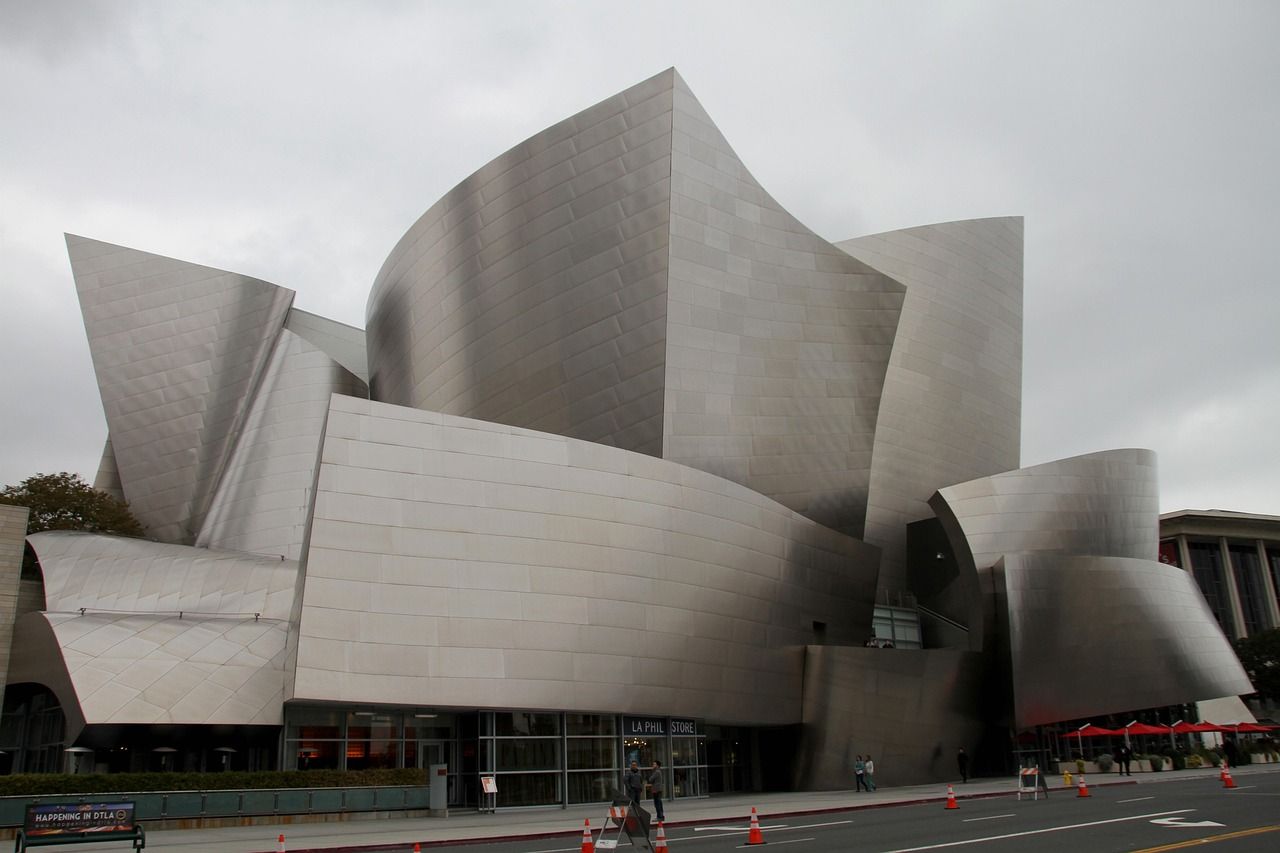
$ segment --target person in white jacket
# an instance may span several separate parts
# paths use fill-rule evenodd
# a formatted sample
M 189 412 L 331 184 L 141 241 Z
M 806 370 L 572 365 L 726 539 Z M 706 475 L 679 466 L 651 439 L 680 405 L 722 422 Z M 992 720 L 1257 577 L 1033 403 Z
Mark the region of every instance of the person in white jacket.
M 876 791 L 876 785 L 874 778 L 875 767 L 872 758 L 868 755 L 865 760 L 864 765 L 864 778 L 869 791 Z

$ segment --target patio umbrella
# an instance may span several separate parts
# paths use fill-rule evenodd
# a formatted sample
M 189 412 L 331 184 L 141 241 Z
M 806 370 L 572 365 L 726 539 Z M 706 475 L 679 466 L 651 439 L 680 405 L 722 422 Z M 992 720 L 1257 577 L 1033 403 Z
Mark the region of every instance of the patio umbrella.
M 1224 728 L 1211 723 L 1189 723 L 1180 721 L 1172 727 L 1173 731 L 1178 734 L 1207 733 L 1219 732 Z
M 1086 737 L 1113 736 L 1123 734 L 1122 730 L 1115 730 L 1107 729 L 1090 724 L 1086 724 L 1078 729 L 1075 733 L 1079 741 L 1079 749 L 1082 756 L 1083 754 L 1082 738 Z

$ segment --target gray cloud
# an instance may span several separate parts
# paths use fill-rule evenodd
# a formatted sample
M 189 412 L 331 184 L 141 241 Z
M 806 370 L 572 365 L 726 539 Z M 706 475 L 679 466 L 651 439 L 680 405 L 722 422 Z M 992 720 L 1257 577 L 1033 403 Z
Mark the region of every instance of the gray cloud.
M 678 67 L 750 168 L 787 208 L 829 240 L 954 218 L 1015 214 L 1026 216 L 1025 464 L 1116 446 L 1148 446 L 1160 453 L 1164 509 L 1215 507 L 1280 514 L 1275 430 L 1279 352 L 1273 331 L 1280 309 L 1268 248 L 1280 206 L 1280 104 L 1274 96 L 1280 7 L 1268 2 L 820 3 L 705 2 L 595 3 L 0 3 L 0 109 L 7 118 L 0 159 L 0 389 L 25 415 L 0 424 L 0 483 L 42 470 L 94 470 L 105 432 L 61 238 L 65 230 L 253 275 L 298 290 L 298 306 L 361 326 L 368 286 L 390 247 L 423 209 L 472 171 L 537 130 L 672 64 Z

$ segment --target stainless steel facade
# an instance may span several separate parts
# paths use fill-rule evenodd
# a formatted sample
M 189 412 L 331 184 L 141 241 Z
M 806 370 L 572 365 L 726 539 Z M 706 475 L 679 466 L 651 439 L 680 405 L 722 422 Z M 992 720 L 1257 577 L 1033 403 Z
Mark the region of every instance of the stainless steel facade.
M 985 605 L 982 646 L 990 652 L 1000 651 L 1013 693 L 1012 723 L 1020 728 L 1061 720 L 1251 692 L 1250 684 L 1190 575 L 1156 562 L 1158 502 L 1155 454 L 1148 450 L 1129 449 L 1087 454 L 941 489 L 931 502 L 949 536 L 962 572 L 976 573 Z
M 1018 728 L 1121 711 L 1184 703 L 1191 697 L 1207 698 L 1239 695 L 1254 692 L 1248 678 L 1188 572 L 1155 561 L 1111 556 L 1063 556 L 1041 552 L 1007 555 L 996 569 L 1007 596 L 1015 723 Z
M 24 646 L 9 680 L 46 683 L 58 696 L 69 719 L 80 723 L 249 724 L 280 725 L 282 716 L 286 645 L 299 566 L 293 561 L 84 533 L 46 532 L 27 537 L 43 568 L 46 610 L 22 616 L 16 634 Z
M 1020 466 L 1022 358 L 1023 226 L 1020 216 L 934 224 L 839 242 L 838 247 L 907 285 L 907 294 L 881 401 L 870 477 L 871 489 L 864 539 L 883 548 L 880 593 L 906 591 L 906 524 L 933 516 L 927 502 L 939 488 L 1016 469 Z
M 543 131 L 486 165 L 430 208 L 397 243 L 372 285 L 365 332 L 291 308 L 293 292 L 246 277 L 69 235 L 68 248 L 110 429 L 98 482 L 126 497 L 158 543 L 66 534 L 31 536 L 45 575 L 47 608 L 19 619 L 13 677 L 45 684 L 61 699 L 71 727 L 165 723 L 281 724 L 284 702 L 490 714 L 533 711 L 686 718 L 723 725 L 798 725 L 798 786 L 846 786 L 849 754 L 872 752 L 890 784 L 948 777 L 956 745 L 974 745 L 980 730 L 1222 695 L 1249 687 L 1191 583 L 1157 564 L 1155 454 L 1121 449 L 1019 470 L 1023 224 L 1017 217 L 946 223 L 831 244 L 806 229 L 756 183 L 678 74 L 670 69 Z M 969 648 L 865 649 L 876 595 L 906 592 L 932 572 Z M 938 550 L 908 566 L 908 524 L 925 520 Z
M 871 754 L 877 766 L 877 784 L 903 785 L 955 778 L 955 755 L 959 747 L 976 745 L 987 721 L 983 713 L 984 658 L 976 652 L 941 649 L 917 650 L 812 646 L 806 649 L 803 734 L 794 787 L 801 789 L 842 789 L 850 786 L 854 756 Z
M 364 383 L 304 339 L 286 330 L 281 332 L 194 544 L 210 548 L 278 555 L 291 560 L 300 560 L 318 465 L 320 442 L 332 393 L 366 394 Z
M 370 381 L 374 398 L 382 401 L 546 431 L 657 455 L 661 454 L 670 195 L 673 71 L 667 71 L 543 131 L 486 165 L 430 208 L 399 241 L 375 280 L 367 308 Z
M 251 278 L 67 234 L 68 249 L 123 492 L 138 518 L 158 540 L 193 543 L 275 340 L 293 297 L 293 292 Z
M 869 633 L 877 554 L 874 548 L 829 530 L 742 486 L 682 465 L 589 442 L 335 395 L 330 409 L 308 554 L 294 698 L 358 703 L 373 695 L 394 704 L 590 710 L 634 714 L 669 714 L 734 722 L 785 723 L 799 720 L 804 645 L 813 642 L 820 623 L 829 642 L 857 643 Z
M 815 235 L 775 202 L 748 172 L 678 74 L 671 69 L 538 134 L 490 163 L 435 204 L 400 241 L 375 281 L 368 308 L 372 396 L 378 400 L 562 434 L 667 458 L 739 482 L 831 527 L 859 535 L 863 527 L 878 405 L 905 288 Z

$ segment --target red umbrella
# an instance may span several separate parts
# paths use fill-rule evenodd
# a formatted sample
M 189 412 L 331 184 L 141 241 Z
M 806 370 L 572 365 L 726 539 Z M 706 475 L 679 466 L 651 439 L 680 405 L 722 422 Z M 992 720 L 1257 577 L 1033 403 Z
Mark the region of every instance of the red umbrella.
M 1174 733 L 1179 734 L 1202 733 L 1222 732 L 1224 728 L 1211 723 L 1194 723 L 1180 722 L 1172 727 Z
M 1252 723 L 1242 723 L 1234 727 L 1234 730 L 1241 733 L 1268 733 L 1277 727 L 1268 726 Z
M 1119 730 L 1112 730 L 1098 727 L 1091 724 L 1087 724 L 1079 728 L 1075 733 L 1080 742 L 1078 747 L 1083 755 L 1082 737 L 1111 736 L 1115 736 L 1124 733 Z
M 1159 727 L 1137 722 L 1133 722 L 1123 729 L 1131 735 L 1163 735 L 1169 732 L 1169 727 Z
M 1115 736 L 1123 734 L 1123 730 L 1115 730 L 1102 728 L 1091 724 L 1087 724 L 1073 733 L 1080 737 L 1111 736 Z

